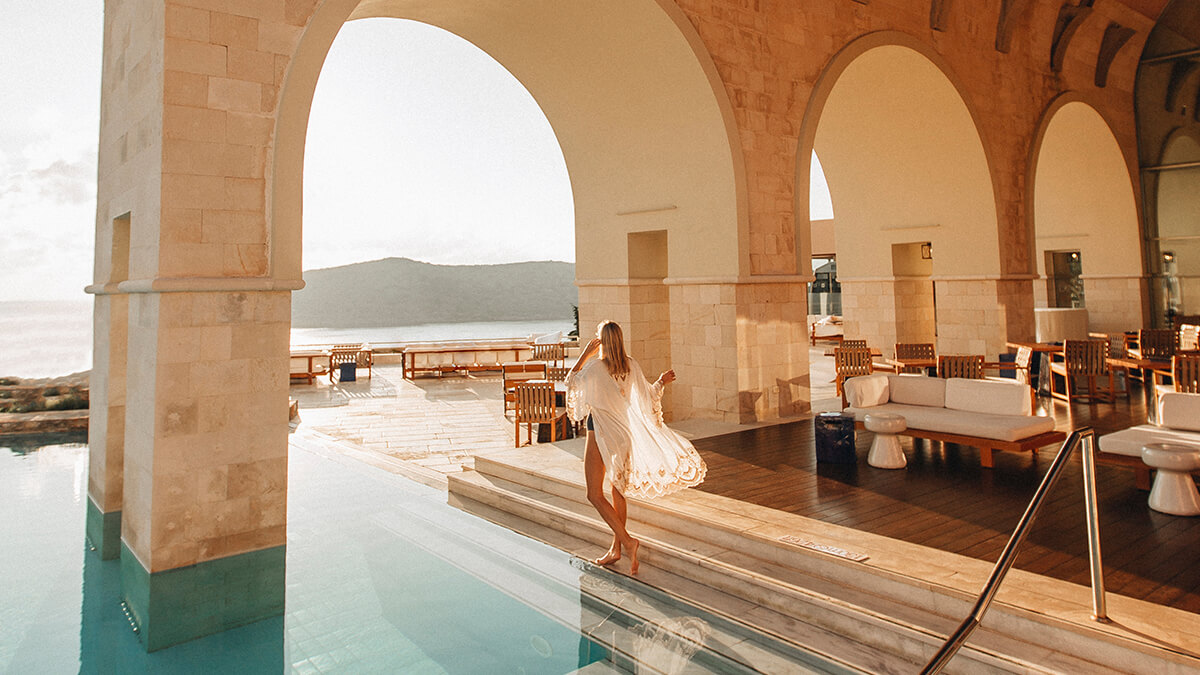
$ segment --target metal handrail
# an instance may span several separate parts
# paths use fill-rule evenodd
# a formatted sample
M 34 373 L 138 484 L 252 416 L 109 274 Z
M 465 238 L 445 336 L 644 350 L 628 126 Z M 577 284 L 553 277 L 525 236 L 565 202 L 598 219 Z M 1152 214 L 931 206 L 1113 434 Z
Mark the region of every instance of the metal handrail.
M 1108 624 L 1100 547 L 1097 497 L 1095 482 L 1095 431 L 1089 427 L 1071 432 L 1061 447 L 1000 556 L 971 613 L 948 638 L 922 671 L 922 675 L 939 673 L 957 652 L 981 621 L 1006 574 L 1013 564 L 1026 535 L 1048 494 L 1059 478 L 1073 449 L 1079 444 L 1082 448 L 1082 460 L 1094 613 L 1092 619 Z

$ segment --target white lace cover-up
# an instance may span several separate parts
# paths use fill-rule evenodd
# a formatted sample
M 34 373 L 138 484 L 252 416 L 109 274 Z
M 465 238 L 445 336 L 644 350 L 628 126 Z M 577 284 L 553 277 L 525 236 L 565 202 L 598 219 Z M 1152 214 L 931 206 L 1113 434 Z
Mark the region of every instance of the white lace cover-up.
M 703 482 L 707 467 L 691 443 L 663 423 L 661 407 L 662 385 L 648 383 L 639 365 L 630 357 L 630 373 L 622 380 L 613 379 L 603 361 L 595 358 L 567 378 L 567 411 L 574 421 L 583 421 L 590 413 L 609 482 L 625 496 L 656 498 Z

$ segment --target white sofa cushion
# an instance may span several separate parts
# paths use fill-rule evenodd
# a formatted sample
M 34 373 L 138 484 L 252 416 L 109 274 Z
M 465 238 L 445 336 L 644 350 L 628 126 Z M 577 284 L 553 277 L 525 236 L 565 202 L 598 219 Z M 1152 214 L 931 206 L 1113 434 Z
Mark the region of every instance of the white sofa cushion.
M 1098 438 L 1099 447 L 1102 452 L 1141 457 L 1142 446 L 1151 443 L 1175 443 L 1200 447 L 1200 435 L 1194 432 L 1167 428 L 1147 424 L 1140 425 L 1101 436 Z
M 851 407 L 846 410 L 853 413 L 860 422 L 867 413 L 888 412 L 904 416 L 909 429 L 917 429 L 1006 441 L 1015 441 L 1054 430 L 1055 424 L 1053 418 L 1027 415 L 1000 415 L 894 403 L 888 403 L 864 409 Z
M 1191 431 L 1200 431 L 1200 394 L 1195 394 L 1179 392 L 1166 392 L 1160 394 L 1158 402 L 1157 419 L 1160 426 Z
M 1032 401 L 1029 386 L 1015 381 L 982 380 L 959 378 L 953 378 L 946 381 L 945 399 L 947 409 L 995 415 L 1020 415 L 1027 416 L 1032 414 Z
M 874 374 L 849 378 L 843 384 L 843 388 L 847 401 L 851 407 L 862 408 L 877 406 L 889 402 L 889 381 L 887 375 Z
M 888 375 L 889 384 L 888 401 L 896 403 L 928 406 L 941 408 L 946 406 L 946 379 L 932 377 L 916 374 L 904 374 L 902 375 Z

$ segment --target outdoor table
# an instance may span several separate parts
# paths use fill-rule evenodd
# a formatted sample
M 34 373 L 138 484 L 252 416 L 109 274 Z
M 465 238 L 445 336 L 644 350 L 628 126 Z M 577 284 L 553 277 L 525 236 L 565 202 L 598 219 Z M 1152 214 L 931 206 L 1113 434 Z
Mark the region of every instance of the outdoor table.
M 898 374 L 906 368 L 913 367 L 925 369 L 927 373 L 931 369 L 936 369 L 937 365 L 937 359 L 936 358 L 898 358 L 884 359 L 884 362 L 893 367 Z

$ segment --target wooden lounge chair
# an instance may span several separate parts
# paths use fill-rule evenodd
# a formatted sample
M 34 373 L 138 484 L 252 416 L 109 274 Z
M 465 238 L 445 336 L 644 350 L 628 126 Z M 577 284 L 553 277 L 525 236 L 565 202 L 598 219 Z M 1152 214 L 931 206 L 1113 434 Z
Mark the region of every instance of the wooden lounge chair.
M 556 441 L 557 422 L 559 415 L 555 402 L 554 384 L 550 382 L 526 382 L 516 384 L 514 388 L 515 407 L 514 412 L 515 436 L 515 447 L 520 447 L 520 425 L 526 423 L 530 446 L 534 443 L 533 424 L 551 424 L 550 438 L 552 443 Z
M 1107 340 L 1065 340 L 1062 360 L 1054 360 L 1050 362 L 1051 375 L 1050 392 L 1052 397 L 1069 402 L 1073 399 L 1079 398 L 1095 401 L 1113 402 L 1115 395 L 1114 376 L 1107 363 L 1109 344 Z M 1076 378 L 1087 378 L 1087 394 L 1080 392 L 1075 386 Z M 1055 385 L 1055 375 L 1064 379 L 1064 389 L 1060 391 Z M 1102 377 L 1107 378 L 1108 384 L 1107 388 L 1098 386 L 1096 380 Z
M 1200 355 L 1192 354 L 1177 354 L 1172 358 L 1172 372 L 1173 384 L 1175 392 L 1194 393 L 1200 393 Z
M 943 355 L 938 357 L 937 373 L 939 377 L 944 379 L 953 378 L 984 379 L 983 373 L 984 359 L 983 355 Z

